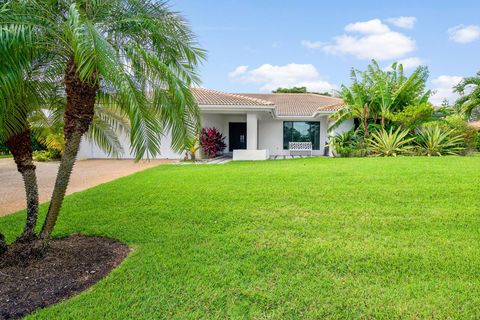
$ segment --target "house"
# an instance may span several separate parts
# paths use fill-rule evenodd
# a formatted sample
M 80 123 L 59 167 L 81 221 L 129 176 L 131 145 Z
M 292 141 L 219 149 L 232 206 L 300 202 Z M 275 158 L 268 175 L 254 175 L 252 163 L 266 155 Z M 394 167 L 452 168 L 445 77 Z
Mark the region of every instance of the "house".
M 201 88 L 194 88 L 192 90 L 200 109 L 201 115 L 201 127 L 216 127 L 226 138 L 227 147 L 225 152 L 232 155 L 234 160 L 265 160 L 271 156 L 284 155 L 290 155 L 289 142 L 311 142 L 312 155 L 325 155 L 327 140 L 328 119 L 330 115 L 342 107 L 342 99 L 317 94 L 307 93 L 227 93 Z M 106 158 L 110 157 L 95 145 L 86 141 L 82 141 L 78 158 Z M 168 132 L 161 140 L 161 153 L 157 158 L 170 159 L 181 159 L 183 155 L 173 151 L 170 147 L 171 138 Z M 125 151 L 121 158 L 135 158 L 129 151 L 128 137 L 123 137 L 122 142 Z M 349 130 L 353 127 L 353 120 L 342 123 L 333 133 Z

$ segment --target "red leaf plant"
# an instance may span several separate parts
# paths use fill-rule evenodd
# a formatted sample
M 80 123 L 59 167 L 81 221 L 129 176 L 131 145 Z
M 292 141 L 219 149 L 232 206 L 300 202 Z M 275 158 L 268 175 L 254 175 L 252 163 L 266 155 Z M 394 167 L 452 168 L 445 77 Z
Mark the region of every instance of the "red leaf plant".
M 222 133 L 219 132 L 217 128 L 213 127 L 211 128 L 202 128 L 201 135 L 201 139 L 200 143 L 203 150 L 207 157 L 210 158 L 216 157 L 220 153 L 226 148 L 225 141 L 224 143 L 225 138 Z

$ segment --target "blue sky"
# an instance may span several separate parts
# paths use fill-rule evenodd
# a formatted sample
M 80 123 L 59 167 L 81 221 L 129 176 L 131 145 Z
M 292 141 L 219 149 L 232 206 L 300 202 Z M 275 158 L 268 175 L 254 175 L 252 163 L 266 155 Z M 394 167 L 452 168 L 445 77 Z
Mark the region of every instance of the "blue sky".
M 394 61 L 404 61 L 410 72 L 418 64 L 427 65 L 430 70 L 430 87 L 438 92 L 432 99 L 436 104 L 444 98 L 455 99 L 449 88 L 462 77 L 472 75 L 480 69 L 480 1 L 474 1 L 321 1 L 302 1 L 246 0 L 242 1 L 222 0 L 171 0 L 170 5 L 185 16 L 190 23 L 202 47 L 208 51 L 208 61 L 201 67 L 202 86 L 213 89 L 230 92 L 255 92 L 268 91 L 278 86 L 305 85 L 311 90 L 320 91 L 335 89 L 342 83 L 349 84 L 349 72 L 352 67 L 364 69 L 371 57 L 376 57 L 381 66 L 387 67 Z

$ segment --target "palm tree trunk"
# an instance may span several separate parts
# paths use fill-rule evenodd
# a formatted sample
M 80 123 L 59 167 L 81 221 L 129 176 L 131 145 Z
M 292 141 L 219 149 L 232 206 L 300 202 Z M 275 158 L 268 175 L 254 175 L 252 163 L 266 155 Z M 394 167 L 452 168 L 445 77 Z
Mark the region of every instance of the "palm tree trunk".
M 39 199 L 38 198 L 38 189 L 36 173 L 36 168 L 33 162 L 32 147 L 31 142 L 30 131 L 27 127 L 24 131 L 9 138 L 6 142 L 6 144 L 13 156 L 18 170 L 22 175 L 24 181 L 27 203 L 27 214 L 26 221 L 22 235 L 16 240 L 19 242 L 30 242 L 36 239 L 35 228 L 37 220 Z
M 382 112 L 381 119 L 381 126 L 383 130 L 385 126 L 385 117 L 383 113 Z
M 94 110 L 96 94 L 98 87 L 98 82 L 86 82 L 82 81 L 76 71 L 77 69 L 72 58 L 68 63 L 65 74 L 65 82 L 67 98 L 67 102 L 64 119 L 65 124 L 64 128 L 65 142 L 65 148 L 57 175 L 55 184 L 46 218 L 39 237 L 46 242 L 51 234 L 58 218 L 78 152 L 80 145 L 82 135 L 87 131 L 94 115 Z

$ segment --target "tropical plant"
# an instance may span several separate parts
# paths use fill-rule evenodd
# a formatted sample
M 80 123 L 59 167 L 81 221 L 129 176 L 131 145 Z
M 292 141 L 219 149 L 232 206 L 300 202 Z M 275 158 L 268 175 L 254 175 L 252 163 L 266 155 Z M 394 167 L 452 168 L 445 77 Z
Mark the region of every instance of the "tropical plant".
M 373 94 L 372 107 L 377 109 L 380 116 L 381 127 L 385 129 L 385 121 L 388 116 L 394 112 L 402 111 L 407 105 L 421 105 L 426 103 L 431 94 L 430 90 L 425 92 L 426 84 L 428 77 L 428 68 L 420 66 L 416 68 L 409 77 L 404 76 L 403 65 L 398 63 L 393 63 L 389 71 L 382 70 L 376 61 L 372 59 L 372 63 L 368 67 L 368 71 L 366 75 Z
M 189 160 L 189 157 L 191 161 L 196 161 L 196 153 L 201 147 L 201 145 L 199 140 L 197 137 L 193 137 L 195 138 L 189 139 L 185 142 L 185 160 Z
M 22 73 L 32 61 L 31 55 L 21 53 L 30 48 L 43 52 L 43 78 L 52 73 L 58 79 L 62 79 L 66 94 L 66 103 L 64 115 L 64 127 L 65 147 L 47 214 L 40 235 L 43 243 L 47 242 L 58 218 L 82 136 L 87 132 L 95 115 L 95 110 L 99 105 L 113 106 L 128 116 L 131 126 L 130 140 L 137 159 L 156 155 L 160 152 L 159 133 L 169 129 L 172 133 L 172 147 L 179 150 L 187 137 L 191 137 L 196 131 L 199 111 L 189 87 L 198 82 L 196 67 L 204 57 L 204 51 L 196 47 L 193 34 L 180 16 L 170 11 L 165 3 L 142 0 L 87 0 L 81 1 L 62 0 L 58 1 L 10 1 L 0 11 L 0 22 L 2 29 L 0 36 L 0 51 L 2 58 L 0 69 L 14 69 L 10 61 L 20 55 Z M 10 83 L 4 86 L 11 97 L 18 93 Z M 9 127 L 22 128 L 21 121 L 9 121 Z
M 460 98 L 455 103 L 466 116 L 470 117 L 474 111 L 480 109 L 480 70 L 476 75 L 472 77 L 468 77 L 464 78 L 461 82 L 454 87 L 454 91 L 460 94 Z
M 363 139 L 358 135 L 356 130 L 351 130 L 342 132 L 329 137 L 329 145 L 332 149 L 332 154 L 335 156 L 345 157 L 360 156 L 366 156 L 367 152 L 366 148 L 362 148 L 363 143 Z
M 411 143 L 414 138 L 407 138 L 408 130 L 404 130 L 402 131 L 400 127 L 394 131 L 391 127 L 389 131 L 382 129 L 376 132 L 372 133 L 372 137 L 368 140 L 369 142 L 369 149 L 374 155 L 379 156 L 395 156 L 408 153 L 412 148 Z
M 344 106 L 329 117 L 333 120 L 328 130 L 330 131 L 338 127 L 342 123 L 347 120 L 355 118 L 359 119 L 362 125 L 365 137 L 369 137 L 368 122 L 370 114 L 371 93 L 363 75 L 362 77 L 362 81 L 358 80 L 357 71 L 352 70 L 352 74 L 353 84 L 349 87 L 342 85 L 339 94 L 344 102 Z
M 224 143 L 225 138 L 221 132 L 217 128 L 214 127 L 210 128 L 202 128 L 201 135 L 201 139 L 200 143 L 204 153 L 205 153 L 208 158 L 216 157 L 220 153 L 226 148 L 225 141 Z
M 396 113 L 389 114 L 389 119 L 394 125 L 399 126 L 405 129 L 410 130 L 414 130 L 424 123 L 434 120 L 434 114 L 435 110 L 430 103 L 427 102 L 416 105 L 412 105 L 406 106 L 403 110 Z
M 420 154 L 430 156 L 457 155 L 465 148 L 462 146 L 463 138 L 461 135 L 455 135 L 454 130 L 446 130 L 437 124 L 432 126 L 425 126 L 418 132 L 417 143 Z

